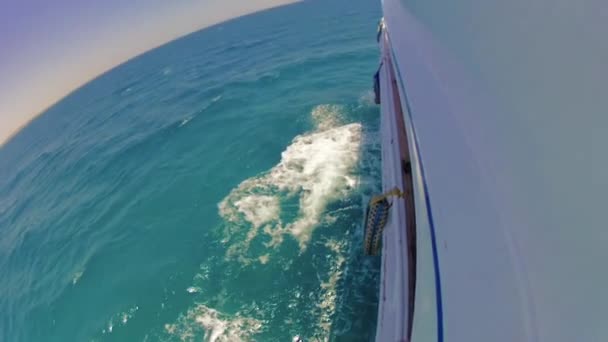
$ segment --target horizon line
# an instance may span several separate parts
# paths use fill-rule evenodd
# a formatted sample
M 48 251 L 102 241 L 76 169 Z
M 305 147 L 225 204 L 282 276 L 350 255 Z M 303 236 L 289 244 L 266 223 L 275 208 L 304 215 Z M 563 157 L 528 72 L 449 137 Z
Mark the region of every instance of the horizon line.
M 152 51 L 197 33 L 226 23 L 232 21 L 241 19 L 245 17 L 258 14 L 264 12 L 274 10 L 278 8 L 289 6 L 304 1 L 302 0 L 286 0 L 286 3 L 268 7 L 262 9 L 213 22 L 188 32 L 167 40 L 142 51 L 96 74 L 72 89 L 58 99 L 31 116 L 31 117 L 8 134 L 4 140 L 0 140 L 0 150 L 34 121 L 46 113 L 52 108 L 67 98 L 104 75 Z

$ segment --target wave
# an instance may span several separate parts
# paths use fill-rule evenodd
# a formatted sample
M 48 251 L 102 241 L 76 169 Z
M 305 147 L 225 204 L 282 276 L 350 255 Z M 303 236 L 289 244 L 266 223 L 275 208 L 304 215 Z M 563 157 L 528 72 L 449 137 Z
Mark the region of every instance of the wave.
M 227 222 L 225 243 L 233 239 L 245 227 L 250 227 L 244 239 L 235 243 L 229 248 L 228 255 L 233 257 L 237 253 L 241 253 L 241 259 L 252 241 L 258 234 L 260 230 L 267 236 L 266 247 L 277 247 L 282 243 L 285 235 L 290 235 L 297 240 L 301 251 L 305 250 L 314 230 L 321 222 L 323 213 L 328 203 L 345 196 L 354 188 L 357 182 L 354 172 L 358 160 L 361 141 L 361 124 L 357 123 L 343 124 L 343 107 L 333 105 L 322 105 L 314 108 L 311 113 L 316 129 L 312 132 L 296 136 L 288 147 L 282 152 L 280 162 L 268 171 L 244 181 L 235 188 L 219 204 L 219 213 Z M 297 215 L 285 223 L 282 219 L 283 209 L 289 207 L 290 203 L 297 203 Z M 266 256 L 259 261 L 268 261 Z
M 139 310 L 139 306 L 135 306 L 123 312 L 113 315 L 108 322 L 106 326 L 107 327 L 102 330 L 102 334 L 109 334 L 113 333 L 115 328 L 118 326 L 125 326 L 128 322 L 135 314 Z
M 208 109 L 214 104 L 222 99 L 222 95 L 221 94 L 214 97 L 204 105 L 195 112 L 195 113 L 185 117 L 182 120 L 181 118 L 178 127 L 186 126 L 185 125 L 187 124 L 193 119 L 200 114 Z

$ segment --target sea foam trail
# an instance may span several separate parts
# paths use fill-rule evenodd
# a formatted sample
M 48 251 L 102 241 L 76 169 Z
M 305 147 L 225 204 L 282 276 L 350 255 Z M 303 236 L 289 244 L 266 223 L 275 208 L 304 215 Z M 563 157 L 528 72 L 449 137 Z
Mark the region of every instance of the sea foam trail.
M 286 233 L 298 240 L 301 250 L 305 249 L 315 228 L 320 224 L 324 210 L 329 202 L 347 195 L 357 184 L 354 170 L 360 153 L 361 135 L 361 127 L 359 123 L 342 124 L 342 107 L 333 105 L 321 105 L 313 109 L 311 115 L 316 127 L 315 131 L 297 136 L 281 155 L 281 161 L 269 171 L 244 181 L 219 203 L 219 213 L 229 224 L 229 232 L 248 226 L 249 230 L 245 239 L 231 246 L 229 255 L 237 251 L 246 252 L 251 242 L 262 228 L 263 233 L 270 237 L 270 241 L 265 243 L 269 247 L 275 247 L 281 244 Z M 281 208 L 285 201 L 291 201 L 296 197 L 298 204 L 298 215 L 289 222 L 281 222 Z
M 322 332 L 322 336 L 319 340 L 328 341 L 330 334 L 339 294 L 337 288 L 339 281 L 340 281 L 344 271 L 343 269 L 346 262 L 345 252 L 346 246 L 346 241 L 338 241 L 331 239 L 326 242 L 325 246 L 332 254 L 330 270 L 326 280 L 320 284 L 322 290 L 320 300 L 317 306 L 320 310 L 319 319 L 319 326 Z
M 262 322 L 254 319 L 242 316 L 238 313 L 232 316 L 225 314 L 201 304 L 199 304 L 192 308 L 184 315 L 180 316 L 175 323 L 165 325 L 165 332 L 171 336 L 177 337 L 182 341 L 195 341 L 197 337 L 204 333 L 204 341 L 209 342 L 234 342 L 249 341 L 252 336 L 259 332 L 262 327 Z

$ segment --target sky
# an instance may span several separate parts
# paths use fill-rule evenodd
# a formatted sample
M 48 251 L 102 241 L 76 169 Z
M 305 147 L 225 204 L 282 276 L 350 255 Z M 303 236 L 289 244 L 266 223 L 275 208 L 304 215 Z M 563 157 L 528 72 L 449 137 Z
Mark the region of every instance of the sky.
M 80 86 L 106 71 L 137 55 L 184 35 L 228 19 L 265 9 L 290 3 L 297 0 L 147 0 L 93 0 L 89 1 L 73 0 L 1 0 L 0 5 L 0 145 L 41 112 Z

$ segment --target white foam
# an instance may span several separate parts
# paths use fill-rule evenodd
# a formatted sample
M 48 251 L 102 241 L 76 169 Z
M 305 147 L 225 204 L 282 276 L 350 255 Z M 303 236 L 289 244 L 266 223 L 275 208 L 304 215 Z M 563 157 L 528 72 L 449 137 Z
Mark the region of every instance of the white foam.
M 312 110 L 311 115 L 317 130 L 321 131 L 336 127 L 342 125 L 344 120 L 344 108 L 341 106 L 329 104 L 325 104 L 317 106 Z
M 338 283 L 342 276 L 344 271 L 344 264 L 346 263 L 345 252 L 345 241 L 328 240 L 325 245 L 333 254 L 329 274 L 326 280 L 321 283 L 321 295 L 320 302 L 316 305 L 321 311 L 319 318 L 319 324 L 324 336 L 328 337 L 331 331 L 332 320 L 335 313 L 338 298 L 337 287 Z
M 79 271 L 75 272 L 72 278 L 72 284 L 74 285 L 79 281 L 82 276 L 84 272 L 84 270 Z
M 258 258 L 261 264 L 264 264 L 268 263 L 269 259 L 269 254 L 264 254 L 266 255 L 263 255 Z
M 375 101 L 375 95 L 373 90 L 368 90 L 361 94 L 358 100 L 358 103 L 360 107 L 367 107 L 376 106 Z
M 247 252 L 252 240 L 256 237 L 261 226 L 266 223 L 275 221 L 278 222 L 280 210 L 279 200 L 276 196 L 258 195 L 244 195 L 240 193 L 242 196 L 234 196 L 228 200 L 224 200 L 220 205 L 220 212 L 223 217 L 229 221 L 239 223 L 243 220 L 249 223 L 250 227 L 244 240 L 233 244 L 228 250 L 228 257 L 232 257 L 237 256 L 240 261 L 247 264 L 252 261 L 241 255 L 237 255 L 241 252 Z M 268 225 L 265 229 L 269 229 Z
M 180 123 L 178 127 L 181 127 L 185 125 L 193 119 L 193 117 L 191 116 L 184 118 Z
M 186 289 L 187 292 L 192 294 L 193 293 L 199 293 L 201 290 L 201 288 L 192 286 Z
M 249 341 L 252 336 L 260 331 L 262 327 L 262 322 L 258 320 L 242 316 L 238 313 L 233 316 L 225 314 L 201 304 L 199 304 L 192 308 L 184 315 L 180 316 L 175 324 L 165 324 L 165 332 L 178 337 L 182 340 L 193 340 L 198 334 L 202 327 L 205 341 L 210 342 L 234 342 Z
M 283 241 L 283 235 L 287 233 L 287 229 L 284 228 L 280 226 L 277 226 L 273 227 L 269 225 L 269 226 L 264 227 L 264 233 L 272 239 L 264 244 L 268 247 L 275 248 L 279 246 Z
M 313 228 L 319 223 L 320 217 L 328 202 L 344 195 L 349 183 L 349 176 L 355 165 L 358 157 L 361 131 L 361 125 L 355 123 L 308 135 L 296 137 L 293 142 L 282 155 L 281 163 L 270 173 L 274 183 L 281 187 L 293 192 L 300 191 L 300 218 L 288 226 L 291 231 L 298 239 L 302 248 L 309 241 Z
M 125 311 L 114 315 L 110 319 L 107 324 L 107 328 L 102 330 L 103 335 L 107 333 L 109 334 L 113 332 L 116 326 L 122 326 L 126 325 L 131 318 L 135 315 L 139 308 L 137 305 Z
M 319 225 L 323 213 L 328 203 L 347 194 L 358 183 L 352 173 L 358 159 L 361 140 L 361 124 L 355 123 L 338 126 L 342 121 L 342 107 L 329 105 L 320 105 L 311 112 L 318 129 L 311 133 L 296 136 L 281 156 L 281 161 L 269 171 L 244 181 L 227 196 L 219 205 L 220 215 L 228 221 L 237 224 L 248 222 L 252 227 L 246 239 L 247 243 L 257 235 L 260 226 L 267 224 L 262 231 L 273 239 L 266 246 L 276 247 L 283 241 L 282 234 L 291 233 L 298 241 L 301 249 L 305 249 L 315 228 Z M 279 219 L 281 205 L 279 201 L 297 196 L 299 200 L 299 212 L 297 218 L 284 224 Z
M 246 220 L 256 227 L 259 227 L 263 224 L 274 220 L 278 220 L 280 210 L 279 199 L 273 196 L 251 195 L 242 198 L 235 202 L 234 203 L 238 211 L 244 215 Z

